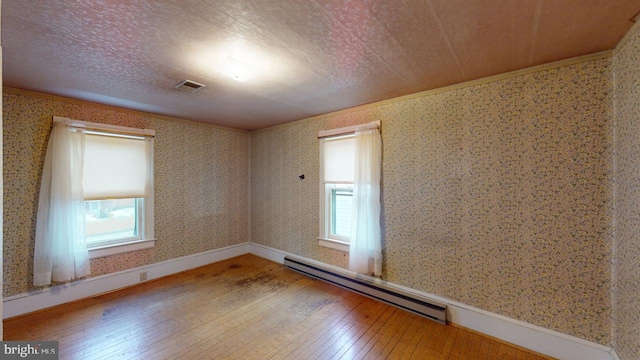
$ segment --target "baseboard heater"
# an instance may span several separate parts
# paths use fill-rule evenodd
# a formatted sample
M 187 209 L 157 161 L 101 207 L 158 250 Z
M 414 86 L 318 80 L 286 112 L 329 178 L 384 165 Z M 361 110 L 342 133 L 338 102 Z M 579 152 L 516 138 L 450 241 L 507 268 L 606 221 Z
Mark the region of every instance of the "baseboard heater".
M 303 259 L 286 256 L 283 263 L 285 267 L 309 276 L 347 289 L 425 317 L 441 323 L 446 324 L 446 305 L 419 296 L 393 287 L 386 284 L 366 279 L 361 276 L 357 276 L 353 273 L 319 263 L 313 262 Z

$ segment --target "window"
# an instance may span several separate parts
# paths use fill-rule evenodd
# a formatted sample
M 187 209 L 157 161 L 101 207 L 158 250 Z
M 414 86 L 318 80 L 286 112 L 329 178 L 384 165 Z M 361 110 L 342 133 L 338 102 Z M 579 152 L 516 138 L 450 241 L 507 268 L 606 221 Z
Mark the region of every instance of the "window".
M 323 137 L 320 141 L 320 152 L 321 166 L 320 173 L 321 177 L 320 202 L 320 245 L 348 252 L 348 245 L 350 240 L 351 226 L 355 148 L 354 134 Z
M 85 226 L 86 240 L 89 247 L 102 246 L 113 244 L 118 244 L 124 241 L 129 241 L 142 240 L 143 231 L 141 231 L 141 225 L 143 221 L 144 208 L 142 206 L 144 202 L 144 198 L 127 198 L 123 199 L 97 200 L 85 201 Z
M 318 135 L 320 152 L 320 188 L 319 245 L 342 251 L 349 252 L 349 269 L 356 272 L 378 276 L 382 275 L 382 247 L 380 225 L 380 187 L 382 171 L 382 143 L 379 120 L 370 123 L 337 129 L 320 131 Z
M 90 274 L 90 259 L 154 246 L 153 233 L 153 130 L 136 129 L 78 121 L 54 116 L 54 121 L 47 147 L 43 167 L 35 234 L 33 285 L 38 286 L 49 285 L 53 282 L 65 282 Z M 90 223 L 87 229 L 87 217 Z M 102 229 L 99 225 L 107 225 Z
M 347 239 L 350 239 L 351 225 L 351 215 L 353 191 L 351 188 L 335 188 L 331 190 L 331 200 L 330 198 L 331 208 L 330 212 L 331 214 L 331 230 L 330 235 Z
M 84 203 L 85 229 L 86 242 L 92 258 L 148 248 L 154 246 L 153 211 L 153 138 L 146 131 L 138 136 L 141 129 L 119 127 L 100 124 L 78 122 L 85 126 L 84 159 L 82 180 Z

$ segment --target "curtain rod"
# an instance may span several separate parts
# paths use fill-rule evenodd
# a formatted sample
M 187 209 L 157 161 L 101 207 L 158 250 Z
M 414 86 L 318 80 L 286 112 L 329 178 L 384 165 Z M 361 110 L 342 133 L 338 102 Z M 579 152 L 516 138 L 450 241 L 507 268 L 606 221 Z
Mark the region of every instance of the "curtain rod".
M 346 127 L 336 129 L 326 130 L 321 130 L 318 134 L 318 138 L 322 138 L 327 137 L 339 135 L 354 133 L 358 130 L 365 130 L 379 128 L 380 126 L 380 121 L 373 121 L 373 122 Z
M 155 130 L 151 129 L 143 129 L 121 126 L 76 120 L 71 119 L 63 117 L 53 116 L 53 123 L 61 123 L 67 126 L 76 128 L 80 128 L 90 130 L 108 131 L 116 133 L 132 135 L 136 135 L 146 137 L 155 137 Z

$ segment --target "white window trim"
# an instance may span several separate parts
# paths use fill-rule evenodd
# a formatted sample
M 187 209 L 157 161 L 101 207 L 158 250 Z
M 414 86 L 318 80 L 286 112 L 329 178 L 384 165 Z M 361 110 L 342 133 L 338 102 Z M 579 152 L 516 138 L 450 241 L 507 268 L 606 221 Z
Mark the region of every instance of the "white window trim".
M 318 237 L 318 245 L 321 246 L 348 253 L 350 249 L 350 242 L 329 238 L 329 231 L 326 216 L 326 207 L 329 206 L 325 189 L 324 176 L 324 160 L 321 145 L 319 145 L 320 160 L 319 181 L 319 228 L 320 234 Z M 377 128 L 381 125 L 379 121 L 375 121 L 369 123 L 334 129 L 328 130 L 323 130 L 319 131 L 318 136 L 319 139 L 343 135 L 353 134 L 356 130 L 365 129 Z
M 92 244 L 92 246 L 88 246 L 89 256 L 90 259 L 109 256 L 123 253 L 142 250 L 154 247 L 156 239 L 154 232 L 154 190 L 152 189 L 148 197 L 144 198 L 143 204 L 144 210 L 144 215 L 141 220 L 141 226 L 144 232 L 141 239 L 137 238 L 129 241 L 125 240 L 119 243 L 102 244 Z M 68 126 L 115 133 L 130 134 L 154 138 L 155 134 L 155 130 L 149 129 L 142 129 L 120 126 L 75 120 L 63 117 L 54 116 L 53 121 L 63 123 Z M 150 157 L 153 159 L 154 154 L 154 147 L 152 145 Z M 151 172 L 153 181 L 153 168 Z
M 327 219 L 328 216 L 327 209 L 331 207 L 330 200 L 330 192 L 326 192 L 326 185 L 328 184 L 321 183 L 320 189 L 320 208 L 319 212 L 320 221 L 319 225 L 320 233 L 318 237 L 318 245 L 349 253 L 350 241 L 331 237 L 330 220 Z
M 153 205 L 154 207 L 153 195 L 148 198 L 144 198 L 142 204 L 144 216 L 139 220 L 143 233 L 141 238 L 124 239 L 121 241 L 116 243 L 108 242 L 103 243 L 95 242 L 91 244 L 87 244 L 90 259 L 109 256 L 129 252 L 147 249 L 155 246 L 154 227 L 154 216 Z
M 70 127 L 90 129 L 116 133 L 129 134 L 152 137 L 155 136 L 155 130 L 151 129 L 143 129 L 99 123 L 83 121 L 79 120 L 75 120 L 64 117 L 53 116 L 53 121 L 55 122 L 62 123 Z
M 137 207 L 136 212 L 137 217 L 136 221 L 138 228 L 138 235 L 134 236 L 114 239 L 109 240 L 93 241 L 87 241 L 87 247 L 90 251 L 93 248 L 103 247 L 107 247 L 111 245 L 117 245 L 125 243 L 132 243 L 137 241 L 144 240 L 144 237 L 147 232 L 147 228 L 145 228 L 145 218 L 144 214 L 146 214 L 145 209 L 144 202 L 145 198 L 134 198 Z
M 348 253 L 350 248 L 350 244 L 345 242 L 332 239 L 328 239 L 320 237 L 318 237 L 318 245 L 324 247 L 330 248 L 336 250 Z
M 323 130 L 319 131 L 318 138 L 333 137 L 333 136 L 344 135 L 353 133 L 357 130 L 361 130 L 379 128 L 380 126 L 380 121 L 374 121 L 369 123 L 358 125 L 351 126 L 340 128 L 328 130 Z

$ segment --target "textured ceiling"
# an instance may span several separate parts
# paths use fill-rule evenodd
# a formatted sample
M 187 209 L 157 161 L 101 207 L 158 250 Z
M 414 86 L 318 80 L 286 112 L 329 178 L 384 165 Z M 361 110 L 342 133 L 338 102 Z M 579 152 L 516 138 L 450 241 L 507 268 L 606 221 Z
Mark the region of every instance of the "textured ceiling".
M 3 81 L 5 86 L 36 91 L 241 129 L 257 129 L 334 111 L 519 69 L 614 48 L 634 23 L 630 21 L 640 10 L 640 0 L 304 0 L 204 0 L 198 1 L 176 0 L 2 0 Z M 254 76 L 241 83 L 220 72 L 228 55 L 244 64 Z M 173 89 L 184 78 L 203 83 L 206 87 L 194 93 Z

